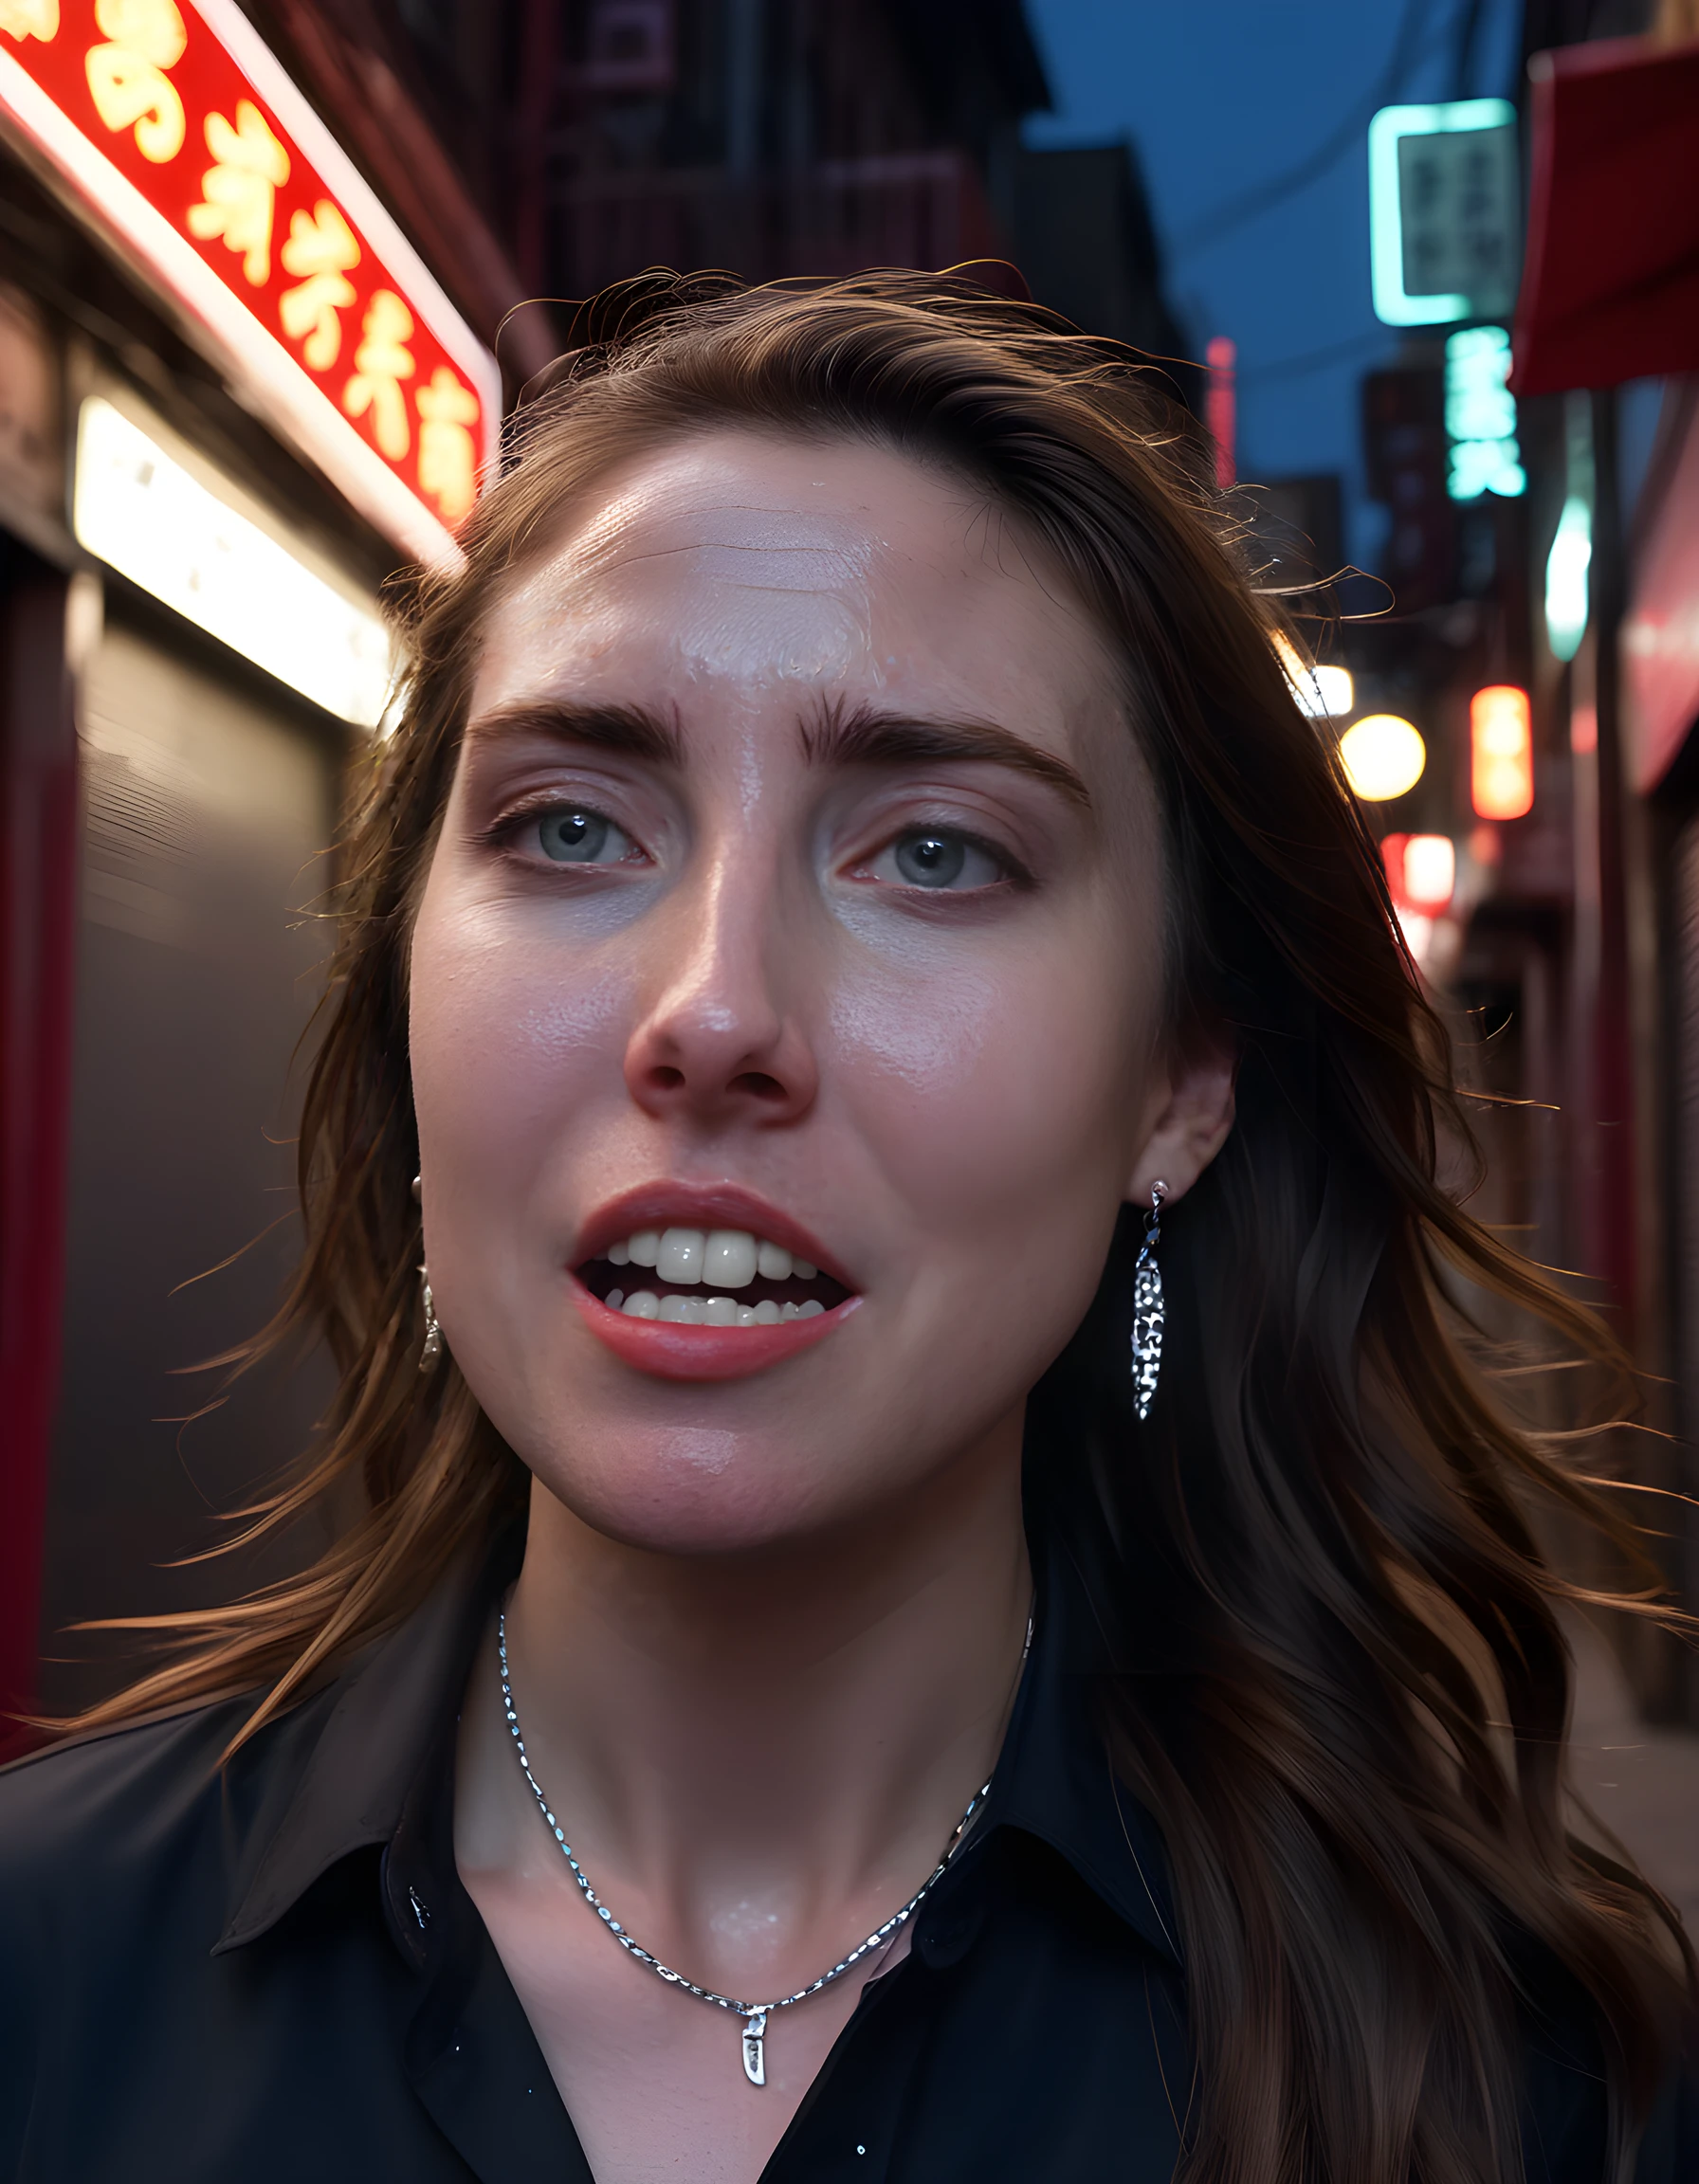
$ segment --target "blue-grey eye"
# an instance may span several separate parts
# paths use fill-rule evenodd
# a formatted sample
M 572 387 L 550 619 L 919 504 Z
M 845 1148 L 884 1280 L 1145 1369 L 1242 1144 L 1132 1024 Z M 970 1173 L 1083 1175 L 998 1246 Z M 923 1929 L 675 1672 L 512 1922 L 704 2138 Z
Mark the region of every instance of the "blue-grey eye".
M 562 863 L 592 864 L 619 861 L 630 846 L 621 830 L 600 813 L 580 808 L 561 807 L 543 813 L 538 823 L 538 844 L 550 860 Z
M 991 885 L 1007 876 L 996 859 L 985 849 L 960 834 L 941 829 L 919 829 L 902 836 L 875 861 L 872 869 L 877 877 L 893 879 L 905 885 L 935 891 L 973 889 Z

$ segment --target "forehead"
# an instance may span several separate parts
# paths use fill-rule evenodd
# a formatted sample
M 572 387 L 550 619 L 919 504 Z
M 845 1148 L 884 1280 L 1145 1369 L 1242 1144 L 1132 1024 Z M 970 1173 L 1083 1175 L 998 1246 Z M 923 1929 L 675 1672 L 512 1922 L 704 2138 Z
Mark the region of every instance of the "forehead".
M 1108 649 L 1058 572 L 983 491 L 963 479 L 874 445 L 810 443 L 729 431 L 652 454 L 612 475 L 499 596 L 486 622 L 474 710 L 560 689 L 690 704 L 791 702 L 840 691 L 983 713 L 1064 736 L 1070 714 L 1101 715 L 1117 681 Z

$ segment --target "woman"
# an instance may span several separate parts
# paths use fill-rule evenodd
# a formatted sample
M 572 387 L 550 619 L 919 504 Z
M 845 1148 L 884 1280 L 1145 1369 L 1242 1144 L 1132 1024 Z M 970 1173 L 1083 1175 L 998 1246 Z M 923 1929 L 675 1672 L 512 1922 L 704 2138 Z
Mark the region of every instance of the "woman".
M 345 930 L 302 1133 L 307 1255 L 284 1325 L 321 1328 L 342 1374 L 322 1455 L 278 1507 L 359 1496 L 335 1548 L 304 1576 L 178 1628 L 181 1656 L 4 1785 L 5 2155 L 28 2178 L 862 2178 L 1383 2184 L 1691 2177 L 1676 2052 L 1690 1959 L 1649 1889 L 1564 1829 L 1560 1764 L 1569 1676 L 1528 1493 L 1609 1520 L 1487 1400 L 1440 1282 L 1448 1268 L 1588 1343 L 1589 1326 L 1439 1190 L 1445 1045 L 1398 944 L 1373 846 L 1286 673 L 1181 428 L 1128 362 L 960 283 L 889 273 L 807 294 L 650 280 L 604 299 L 468 528 L 465 573 L 420 587 L 407 706 L 354 830 Z

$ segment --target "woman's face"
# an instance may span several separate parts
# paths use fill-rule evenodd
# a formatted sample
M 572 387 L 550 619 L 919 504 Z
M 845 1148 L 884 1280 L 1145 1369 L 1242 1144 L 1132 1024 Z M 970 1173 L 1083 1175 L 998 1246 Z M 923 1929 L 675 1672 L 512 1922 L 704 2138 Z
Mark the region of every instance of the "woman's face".
M 1158 814 L 1106 648 L 1055 569 L 971 485 L 885 450 L 724 432 L 632 463 L 510 583 L 490 612 L 465 740 L 412 939 L 411 1034 L 429 1276 L 448 1348 L 497 1429 L 567 1507 L 603 1533 L 675 1553 L 740 1551 L 865 1519 L 950 1468 L 1016 1449 L 1025 1395 L 1080 1322 L 1097 1284 L 1119 1205 L 1160 1176 L 1182 1190 L 1226 1131 L 1226 1075 L 1177 1075 L 1160 1045 L 1163 922 Z

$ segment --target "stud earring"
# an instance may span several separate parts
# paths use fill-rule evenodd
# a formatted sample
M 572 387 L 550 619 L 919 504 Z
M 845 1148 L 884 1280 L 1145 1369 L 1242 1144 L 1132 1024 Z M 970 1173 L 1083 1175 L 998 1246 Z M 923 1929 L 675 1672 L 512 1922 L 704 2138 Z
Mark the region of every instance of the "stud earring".
M 1152 1185 L 1151 1202 L 1141 1249 L 1135 1265 L 1131 1345 L 1136 1413 L 1141 1423 L 1147 1419 L 1159 1380 L 1165 1319 L 1163 1286 L 1155 1250 L 1160 1237 L 1160 1210 L 1170 1187 L 1160 1179 Z
M 426 1332 L 420 1358 L 419 1370 L 421 1374 L 429 1373 L 441 1355 L 443 1347 L 442 1330 L 435 1311 L 431 1288 L 426 1265 L 421 1264 L 418 1270 L 422 1279 L 422 1299 Z

